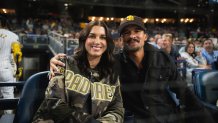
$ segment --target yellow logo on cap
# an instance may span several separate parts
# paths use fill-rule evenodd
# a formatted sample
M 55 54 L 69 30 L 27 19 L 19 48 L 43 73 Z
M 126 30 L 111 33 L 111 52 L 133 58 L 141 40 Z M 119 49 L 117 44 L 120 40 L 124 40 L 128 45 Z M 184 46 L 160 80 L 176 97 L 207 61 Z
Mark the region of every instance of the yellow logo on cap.
M 133 21 L 134 20 L 134 16 L 130 15 L 125 18 L 129 21 Z

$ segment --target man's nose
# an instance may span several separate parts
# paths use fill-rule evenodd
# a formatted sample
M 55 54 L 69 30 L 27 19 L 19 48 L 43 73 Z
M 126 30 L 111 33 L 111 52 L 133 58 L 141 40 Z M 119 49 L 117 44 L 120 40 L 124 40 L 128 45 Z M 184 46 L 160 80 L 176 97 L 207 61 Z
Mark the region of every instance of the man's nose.
M 135 38 L 136 37 L 136 33 L 132 32 L 131 31 L 130 36 L 131 38 Z

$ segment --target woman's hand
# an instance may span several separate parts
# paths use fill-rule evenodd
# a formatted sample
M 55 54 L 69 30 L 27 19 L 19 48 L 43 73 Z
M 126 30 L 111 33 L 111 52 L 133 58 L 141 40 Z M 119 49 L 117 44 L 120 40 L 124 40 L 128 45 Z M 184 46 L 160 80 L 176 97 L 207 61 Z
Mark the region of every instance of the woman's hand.
M 54 76 L 55 74 L 53 73 L 58 72 L 60 72 L 57 66 L 63 66 L 64 68 L 65 64 L 58 59 L 62 58 L 66 56 L 66 54 L 60 53 L 56 55 L 52 58 L 51 57 L 50 64 L 50 78 Z

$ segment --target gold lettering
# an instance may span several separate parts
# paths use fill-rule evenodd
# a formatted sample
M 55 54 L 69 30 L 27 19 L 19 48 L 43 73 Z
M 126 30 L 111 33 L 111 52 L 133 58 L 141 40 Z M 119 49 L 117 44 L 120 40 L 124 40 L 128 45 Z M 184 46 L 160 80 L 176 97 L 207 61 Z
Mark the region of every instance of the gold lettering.
M 78 91 L 85 95 L 86 94 L 89 92 L 90 88 L 90 82 L 87 78 L 83 77 L 83 81 L 81 81 L 81 89 Z
M 114 94 L 115 92 L 116 86 L 111 86 L 112 93 Z
M 69 82 L 71 83 L 68 85 L 68 89 L 71 90 L 75 90 L 73 91 L 79 92 L 79 87 L 80 89 L 81 83 L 80 85 L 82 78 L 82 76 L 78 74 L 75 74 L 72 79 L 69 80 L 73 80 Z
M 95 95 L 96 99 L 103 100 L 104 98 L 103 92 L 104 92 L 103 88 L 103 84 L 99 83 L 96 83 L 95 81 L 94 85 L 95 89 L 94 92 L 96 92 Z
M 105 84 L 104 84 L 101 82 L 97 82 L 91 83 L 87 78 L 82 76 L 78 74 L 74 74 L 74 72 L 69 70 L 66 70 L 65 78 L 67 89 L 77 92 L 81 94 L 85 95 L 89 93 L 91 88 L 91 95 L 93 100 L 102 100 L 111 101 L 113 98 L 115 92 L 116 86 L 112 86 Z
M 74 73 L 72 71 L 66 70 L 65 74 L 65 78 L 66 86 L 68 86 L 69 85 L 71 81 L 69 80 L 72 80 L 74 75 Z
M 95 88 L 93 83 L 91 83 L 91 97 L 93 100 L 96 99 L 95 92 L 94 93 Z
M 112 88 L 111 86 L 107 85 L 103 86 L 105 87 L 105 100 L 111 101 L 113 97 Z

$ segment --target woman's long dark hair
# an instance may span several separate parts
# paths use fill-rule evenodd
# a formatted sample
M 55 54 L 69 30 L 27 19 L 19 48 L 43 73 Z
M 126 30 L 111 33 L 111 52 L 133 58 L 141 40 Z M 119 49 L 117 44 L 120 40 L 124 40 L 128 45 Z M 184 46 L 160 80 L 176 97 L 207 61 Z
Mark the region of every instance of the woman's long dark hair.
M 108 75 L 112 75 L 113 69 L 114 60 L 113 53 L 114 44 L 113 43 L 111 33 L 109 29 L 105 23 L 101 21 L 91 21 L 80 33 L 79 41 L 79 45 L 76 53 L 75 54 L 75 59 L 77 62 L 80 70 L 86 74 L 87 73 L 89 73 L 90 66 L 87 57 L 87 52 L 85 48 L 85 43 L 91 30 L 93 27 L 94 26 L 100 26 L 104 28 L 105 30 L 106 36 L 107 48 L 105 52 L 103 53 L 101 58 L 100 61 L 96 67 L 99 72 L 100 76 L 100 78 L 107 77 Z
M 195 44 L 191 42 L 190 42 L 186 45 L 185 50 L 188 54 L 194 58 L 198 55 L 196 54 L 195 49 Z M 192 45 L 194 46 L 194 52 L 192 53 L 188 53 L 188 51 L 187 51 L 189 46 Z

